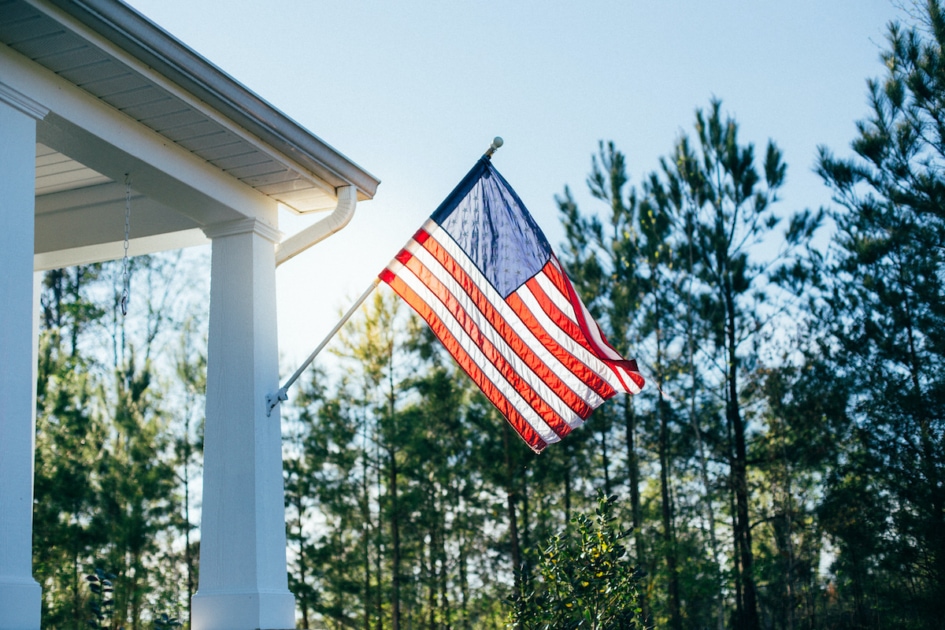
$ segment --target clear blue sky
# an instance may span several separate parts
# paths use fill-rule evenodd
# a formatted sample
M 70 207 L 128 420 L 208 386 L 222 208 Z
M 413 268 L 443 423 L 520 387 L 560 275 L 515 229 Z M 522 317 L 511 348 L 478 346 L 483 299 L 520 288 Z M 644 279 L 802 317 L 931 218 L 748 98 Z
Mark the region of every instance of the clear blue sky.
M 904 17 L 890 0 L 542 0 L 335 0 L 130 0 L 133 7 L 383 181 L 374 200 L 361 204 L 353 221 L 344 231 L 279 268 L 280 346 L 290 373 L 333 325 L 338 311 L 366 286 L 479 157 L 496 134 L 507 142 L 493 159 L 556 246 L 562 239 L 554 199 L 568 183 L 585 211 L 595 207 L 583 184 L 599 140 L 613 140 L 628 156 L 632 183 L 638 183 L 671 149 L 680 132 L 690 132 L 695 110 L 716 96 L 741 125 L 742 142 L 753 142 L 760 152 L 770 137 L 783 149 L 789 172 L 780 207 L 784 212 L 830 204 L 829 192 L 811 171 L 819 144 L 845 156 L 858 120 L 867 114 L 866 79 L 883 74 L 879 58 L 889 20 Z M 311 220 L 281 224 L 289 234 Z

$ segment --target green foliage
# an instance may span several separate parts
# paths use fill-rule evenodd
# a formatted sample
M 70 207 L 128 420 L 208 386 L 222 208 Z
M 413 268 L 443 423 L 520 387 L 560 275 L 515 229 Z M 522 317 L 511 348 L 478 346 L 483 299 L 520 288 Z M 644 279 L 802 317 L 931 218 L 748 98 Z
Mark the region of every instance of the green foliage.
M 34 572 L 44 591 L 42 622 L 47 627 L 75 627 L 86 622 L 86 609 L 90 601 L 111 618 L 110 625 L 143 628 L 154 609 L 178 609 L 181 600 L 176 532 L 193 528 L 178 493 L 180 485 L 174 452 L 178 390 L 164 377 L 172 356 L 152 356 L 151 349 L 177 335 L 177 319 L 190 303 L 175 291 L 173 305 L 161 302 L 169 298 L 177 257 L 135 258 L 133 269 L 142 289 L 136 302 L 143 307 L 122 319 L 105 306 L 114 296 L 117 266 L 108 264 L 47 272 L 44 285 L 37 398 L 34 533 Z M 202 388 L 198 373 L 206 367 L 196 358 L 200 344 L 194 344 L 184 362 L 196 361 L 184 380 Z M 112 578 L 95 574 L 84 580 L 82 569 L 100 561 L 114 570 Z M 83 584 L 109 592 L 108 604 L 90 597 Z M 188 428 L 176 441 L 192 443 L 193 435 Z M 192 403 L 202 394 L 196 389 L 183 398 Z M 189 450 L 185 467 L 194 465 L 193 449 Z M 194 551 L 188 542 L 185 555 Z
M 834 564 L 840 606 L 856 623 L 910 627 L 936 627 L 945 612 L 945 471 L 945 343 L 945 288 L 943 270 L 945 133 L 945 17 L 942 2 L 931 0 L 922 9 L 920 24 L 910 28 L 891 24 L 884 54 L 886 76 L 869 83 L 871 113 L 858 124 L 853 157 L 842 159 L 821 147 L 818 170 L 840 206 L 834 215 L 838 230 L 832 257 L 824 261 L 825 286 L 818 306 L 821 317 L 830 324 L 824 346 L 835 351 L 835 377 L 851 391 L 845 457 L 828 476 L 819 516 L 839 552 Z
M 115 590 L 114 581 L 118 578 L 115 574 L 107 572 L 99 568 L 95 568 L 94 573 L 84 576 L 91 594 L 88 607 L 93 616 L 87 621 L 88 626 L 96 629 L 105 630 L 115 627 L 119 622 L 115 617 Z M 165 612 L 153 615 L 152 627 L 156 630 L 171 630 L 184 625 L 177 617 L 172 617 Z M 119 625 L 117 630 L 123 630 Z
M 336 347 L 336 381 L 327 373 L 316 373 L 305 387 L 297 420 L 290 419 L 291 442 L 286 449 L 286 499 L 289 510 L 290 578 L 305 624 L 335 627 L 401 623 L 438 627 L 487 627 L 500 613 L 487 594 L 496 580 L 494 569 L 478 565 L 489 561 L 481 532 L 489 529 L 480 473 L 489 467 L 477 459 L 481 439 L 475 429 L 468 385 L 408 317 L 397 296 L 379 294 L 343 332 Z M 495 434 L 496 418 L 479 419 Z M 316 530 L 310 524 L 317 518 L 327 525 Z M 471 583 L 479 583 L 480 593 L 475 592 Z
M 96 629 L 103 629 L 110 628 L 114 612 L 114 601 L 113 597 L 114 591 L 113 580 L 117 577 L 97 567 L 93 573 L 85 577 L 92 595 L 89 601 L 89 610 L 93 615 L 88 621 L 89 626 Z
M 791 278 L 791 288 L 802 290 L 811 277 L 795 271 L 801 250 L 820 226 L 821 212 L 801 212 L 791 217 L 783 240 L 774 232 L 782 220 L 774 208 L 788 168 L 778 147 L 770 140 L 761 159 L 756 159 L 754 145 L 741 140 L 736 120 L 723 112 L 721 100 L 713 99 L 707 109 L 696 110 L 693 138 L 683 134 L 657 171 L 644 178 L 641 192 L 631 185 L 624 155 L 611 143 L 600 143 L 587 182 L 592 197 L 605 203 L 599 215 L 582 213 L 569 189 L 557 200 L 567 239 L 562 260 L 615 346 L 631 356 L 643 356 L 651 388 L 624 405 L 622 423 L 616 423 L 612 405 L 597 411 L 588 427 L 600 436 L 594 463 L 600 465 L 606 493 L 612 488 L 611 466 L 624 466 L 628 474 L 617 482 L 627 487 L 635 535 L 633 555 L 651 576 L 641 605 L 648 613 L 650 592 L 664 613 L 653 618 L 673 629 L 702 617 L 704 606 L 689 605 L 714 581 L 716 623 L 723 623 L 725 602 L 734 594 L 736 624 L 749 628 L 760 627 L 751 521 L 755 518 L 752 441 L 767 430 L 755 408 L 763 408 L 763 396 L 754 385 L 771 333 L 798 314 L 790 308 L 794 296 L 778 287 L 779 278 Z M 680 539 L 699 540 L 710 550 L 706 561 L 709 571 L 702 584 L 681 582 L 686 572 L 679 566 Z M 692 497 L 696 478 L 702 493 L 693 506 L 707 524 L 691 534 L 692 521 L 680 526 L 676 491 L 683 483 Z M 719 514 L 727 515 L 732 525 L 732 571 L 723 576 Z M 760 243 L 778 242 L 782 257 L 759 258 Z M 646 536 L 646 500 L 658 518 Z M 627 448 L 613 449 L 620 439 Z
M 166 613 L 162 613 L 155 617 L 153 624 L 154 630 L 171 630 L 174 628 L 182 627 L 183 623 L 176 617 L 171 617 Z
M 570 521 L 575 530 L 554 536 L 541 554 L 537 568 L 538 577 L 524 581 L 521 594 L 513 597 L 509 628 L 521 630 L 588 628 L 594 630 L 628 630 L 645 627 L 641 617 L 638 583 L 643 574 L 632 565 L 623 542 L 630 532 L 618 529 L 615 511 L 616 497 L 599 494 L 597 509 L 592 517 L 581 512 Z

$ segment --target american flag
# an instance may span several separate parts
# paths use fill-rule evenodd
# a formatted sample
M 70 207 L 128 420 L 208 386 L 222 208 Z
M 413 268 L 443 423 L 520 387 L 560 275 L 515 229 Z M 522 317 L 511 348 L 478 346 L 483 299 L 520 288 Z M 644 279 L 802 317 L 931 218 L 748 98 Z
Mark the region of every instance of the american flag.
M 473 168 L 379 276 L 423 318 L 456 361 L 534 451 L 540 452 L 550 443 L 557 442 L 582 423 L 596 407 L 620 391 L 636 395 L 644 385 L 635 361 L 623 359 L 608 343 L 571 284 L 546 239 L 518 196 L 494 167 L 486 155 Z

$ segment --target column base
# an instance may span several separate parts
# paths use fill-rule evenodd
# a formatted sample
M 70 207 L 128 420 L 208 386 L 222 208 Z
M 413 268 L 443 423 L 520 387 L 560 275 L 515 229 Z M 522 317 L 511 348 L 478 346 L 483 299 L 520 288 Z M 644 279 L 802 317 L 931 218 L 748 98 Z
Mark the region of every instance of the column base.
M 203 594 L 199 591 L 193 596 L 191 626 L 192 630 L 289 630 L 295 628 L 295 596 L 288 591 L 276 592 L 245 592 L 211 593 Z
M 39 630 L 41 619 L 41 587 L 35 580 L 7 578 L 0 576 L 0 630 Z

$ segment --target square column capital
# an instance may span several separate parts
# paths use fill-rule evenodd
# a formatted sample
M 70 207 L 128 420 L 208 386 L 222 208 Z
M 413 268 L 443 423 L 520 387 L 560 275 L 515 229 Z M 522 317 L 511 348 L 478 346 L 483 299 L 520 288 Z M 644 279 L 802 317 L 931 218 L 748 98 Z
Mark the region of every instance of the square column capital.
M 4 103 L 10 106 L 35 120 L 42 120 L 49 114 L 50 110 L 38 102 L 12 87 L 0 81 L 0 102 Z
M 213 239 L 242 234 L 254 233 L 274 243 L 279 243 L 282 238 L 282 233 L 274 227 L 257 219 L 251 218 L 247 218 L 204 226 L 203 231 L 208 238 Z

